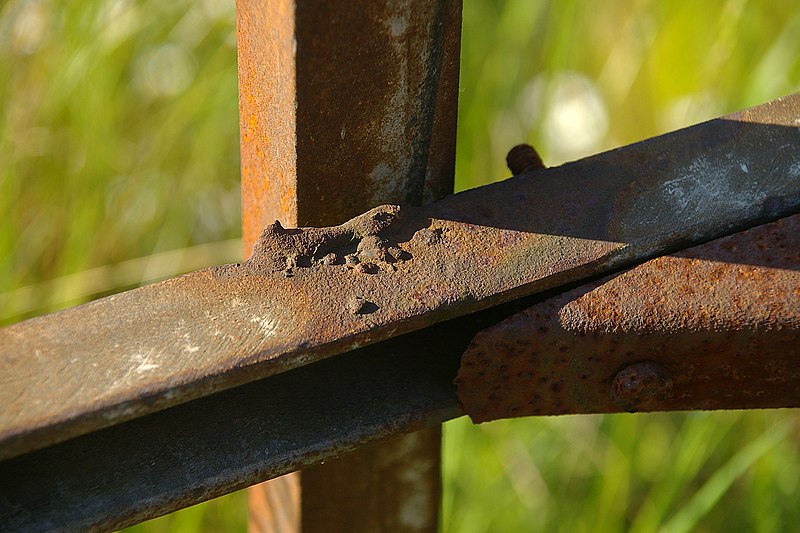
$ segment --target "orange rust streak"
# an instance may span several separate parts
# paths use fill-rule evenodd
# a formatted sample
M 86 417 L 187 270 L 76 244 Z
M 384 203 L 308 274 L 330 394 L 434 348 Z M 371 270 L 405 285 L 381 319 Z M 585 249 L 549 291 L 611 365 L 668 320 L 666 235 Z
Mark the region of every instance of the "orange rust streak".
M 236 0 L 239 78 L 241 175 L 243 251 L 246 258 L 252 254 L 253 247 L 263 228 L 277 219 L 286 227 L 298 226 L 296 120 L 296 85 L 294 41 L 295 27 L 295 0 Z M 249 532 L 276 530 L 287 532 L 300 530 L 300 482 L 298 474 L 294 474 L 250 489 L 250 509 Z
M 243 242 L 245 256 L 249 256 L 262 227 L 277 219 L 290 228 L 297 225 L 296 147 L 295 101 L 296 87 L 294 53 L 292 46 L 294 31 L 294 3 L 290 0 L 237 0 L 237 37 L 239 44 L 239 76 L 242 194 Z

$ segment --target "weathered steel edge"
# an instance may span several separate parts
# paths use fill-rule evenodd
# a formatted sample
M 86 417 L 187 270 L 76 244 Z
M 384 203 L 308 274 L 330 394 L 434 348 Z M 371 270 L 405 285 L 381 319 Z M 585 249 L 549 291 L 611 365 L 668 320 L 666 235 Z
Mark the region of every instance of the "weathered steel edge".
M 464 354 L 457 379 L 459 399 L 474 423 L 517 416 L 672 410 L 800 407 L 800 214 L 643 263 L 631 269 L 550 298 L 479 333 Z
M 682 385 L 682 377 L 709 367 L 702 359 L 670 376 L 676 368 L 653 366 L 650 359 L 665 351 L 661 337 L 638 347 L 608 331 L 634 329 L 631 322 L 615 318 L 630 313 L 605 310 L 609 303 L 636 310 L 633 296 L 617 291 L 640 292 L 629 280 L 644 268 L 657 276 L 667 256 L 644 264 L 631 271 L 559 294 L 533 296 L 407 334 L 83 436 L 0 463 L 0 523 L 11 530 L 42 531 L 106 530 L 123 527 L 334 457 L 371 442 L 436 424 L 462 414 L 452 381 L 460 367 L 461 400 L 475 420 L 514 416 L 602 411 L 703 408 L 782 407 L 798 405 L 796 365 L 785 364 L 798 354 L 762 363 L 768 374 L 779 378 L 782 371 L 793 371 L 794 393 L 776 403 L 772 391 L 743 400 L 740 389 L 724 390 L 698 373 L 693 397 L 669 395 Z M 800 214 L 680 253 L 692 263 L 692 270 L 713 286 L 706 270 L 737 272 L 740 276 L 758 276 L 759 266 L 731 262 L 739 253 L 758 263 L 766 262 L 764 253 L 754 256 L 737 247 L 744 241 L 770 253 L 763 238 L 779 228 L 778 249 L 789 255 L 776 259 L 776 268 L 797 267 L 797 250 L 779 248 L 785 237 L 796 240 Z M 797 324 L 781 332 L 785 320 L 775 317 L 770 327 L 752 333 L 762 346 L 797 346 Z M 565 340 L 553 323 L 565 303 L 578 326 L 601 321 L 586 334 Z M 759 313 L 797 316 L 798 297 L 786 304 L 779 294 L 760 295 L 770 307 L 744 306 Z M 714 370 L 730 378 L 738 367 L 732 359 L 727 366 L 714 359 Z M 480 378 L 474 372 L 487 350 L 491 352 L 490 368 Z M 580 365 L 558 360 L 575 343 Z M 591 375 L 591 365 L 607 369 L 609 361 L 618 375 Z M 538 399 L 522 410 L 515 409 L 515 397 Z M 665 296 L 679 300 L 680 287 L 673 287 Z M 736 346 L 724 356 L 733 359 L 742 355 Z M 781 278 L 797 280 L 797 272 L 781 272 Z M 725 255 L 703 256 L 709 246 Z M 542 383 L 537 378 L 551 371 L 554 379 Z M 660 329 L 660 318 L 647 315 L 655 328 Z M 704 334 L 714 337 L 715 328 L 707 326 Z M 690 277 L 688 283 L 699 288 L 701 281 Z M 463 388 L 468 386 L 471 396 L 464 401 Z M 581 379 L 581 364 L 591 380 Z M 514 374 L 523 381 L 504 382 Z M 787 381 L 773 384 L 786 390 Z M 608 396 L 616 385 L 617 397 Z M 474 374 L 465 380 L 464 369 Z
M 476 332 L 531 304 L 531 298 L 435 325 L 434 326 L 152 414 L 5 461 L 0 462 L 0 529 L 15 531 L 99 531 L 120 528 L 183 508 L 342 454 L 370 442 L 435 425 L 461 415 L 453 381 L 463 351 Z
M 750 110 L 567 165 L 455 195 L 425 209 L 382 207 L 334 229 L 285 230 L 278 225 L 266 229 L 256 254 L 246 263 L 197 272 L 0 330 L 4 368 L 1 457 L 8 457 L 268 375 L 497 303 L 629 265 L 633 262 L 798 211 L 800 205 L 799 98 L 796 94 Z M 39 394 L 42 382 L 49 386 L 49 395 Z M 349 265 L 349 256 L 361 262 Z

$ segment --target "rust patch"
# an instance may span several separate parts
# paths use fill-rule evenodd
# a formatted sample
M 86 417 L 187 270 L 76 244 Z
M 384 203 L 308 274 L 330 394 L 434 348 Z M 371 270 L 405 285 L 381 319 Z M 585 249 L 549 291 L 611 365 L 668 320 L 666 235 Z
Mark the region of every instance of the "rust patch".
M 518 416 L 627 411 L 800 407 L 800 217 L 794 216 L 645 263 L 625 272 L 540 303 L 477 335 L 464 355 L 457 379 L 460 401 L 475 422 Z
M 290 0 L 236 0 L 237 23 L 240 136 L 240 150 L 242 177 L 243 238 L 246 255 L 250 255 L 250 247 L 266 224 L 278 219 L 288 226 L 298 226 L 296 169 L 297 165 L 295 105 L 295 53 L 292 45 L 295 29 L 294 2 Z

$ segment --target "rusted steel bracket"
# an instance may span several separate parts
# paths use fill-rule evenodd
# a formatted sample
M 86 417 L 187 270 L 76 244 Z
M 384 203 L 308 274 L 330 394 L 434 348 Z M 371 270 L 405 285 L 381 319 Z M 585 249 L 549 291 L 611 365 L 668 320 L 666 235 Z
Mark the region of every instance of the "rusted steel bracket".
M 800 407 L 800 215 L 796 215 L 654 260 L 542 302 L 478 334 L 465 353 L 457 379 L 459 399 L 474 422 L 519 416 L 666 410 Z
M 283 229 L 278 223 L 265 228 L 252 259 L 242 264 L 211 268 L 22 323 L 0 330 L 2 376 L 0 386 L 0 458 L 7 458 L 218 391 L 298 367 L 320 359 L 520 297 L 625 267 L 644 259 L 800 211 L 800 96 L 794 95 L 739 113 L 557 168 L 542 170 L 453 196 L 425 208 L 380 207 L 332 229 Z

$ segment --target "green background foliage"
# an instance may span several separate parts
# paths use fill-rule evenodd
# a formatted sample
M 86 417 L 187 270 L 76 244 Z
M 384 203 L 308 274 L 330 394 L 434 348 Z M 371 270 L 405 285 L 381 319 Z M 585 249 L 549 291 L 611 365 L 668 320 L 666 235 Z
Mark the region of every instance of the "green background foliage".
M 235 19 L 231 0 L 116 0 L 69 2 L 62 0 L 8 0 L 0 10 L 0 325 L 210 264 L 235 261 L 240 254 Z M 526 140 L 536 146 L 549 166 L 642 139 L 800 90 L 800 7 L 793 2 L 742 0 L 609 0 L 587 1 L 465 0 L 456 184 L 460 190 L 507 177 L 503 159 L 509 147 Z M 443 531 L 788 531 L 800 524 L 800 453 L 797 412 L 783 411 L 556 417 L 501 421 L 475 426 L 464 418 L 445 424 L 442 523 Z M 239 492 L 130 529 L 141 532 L 246 531 L 246 495 Z

